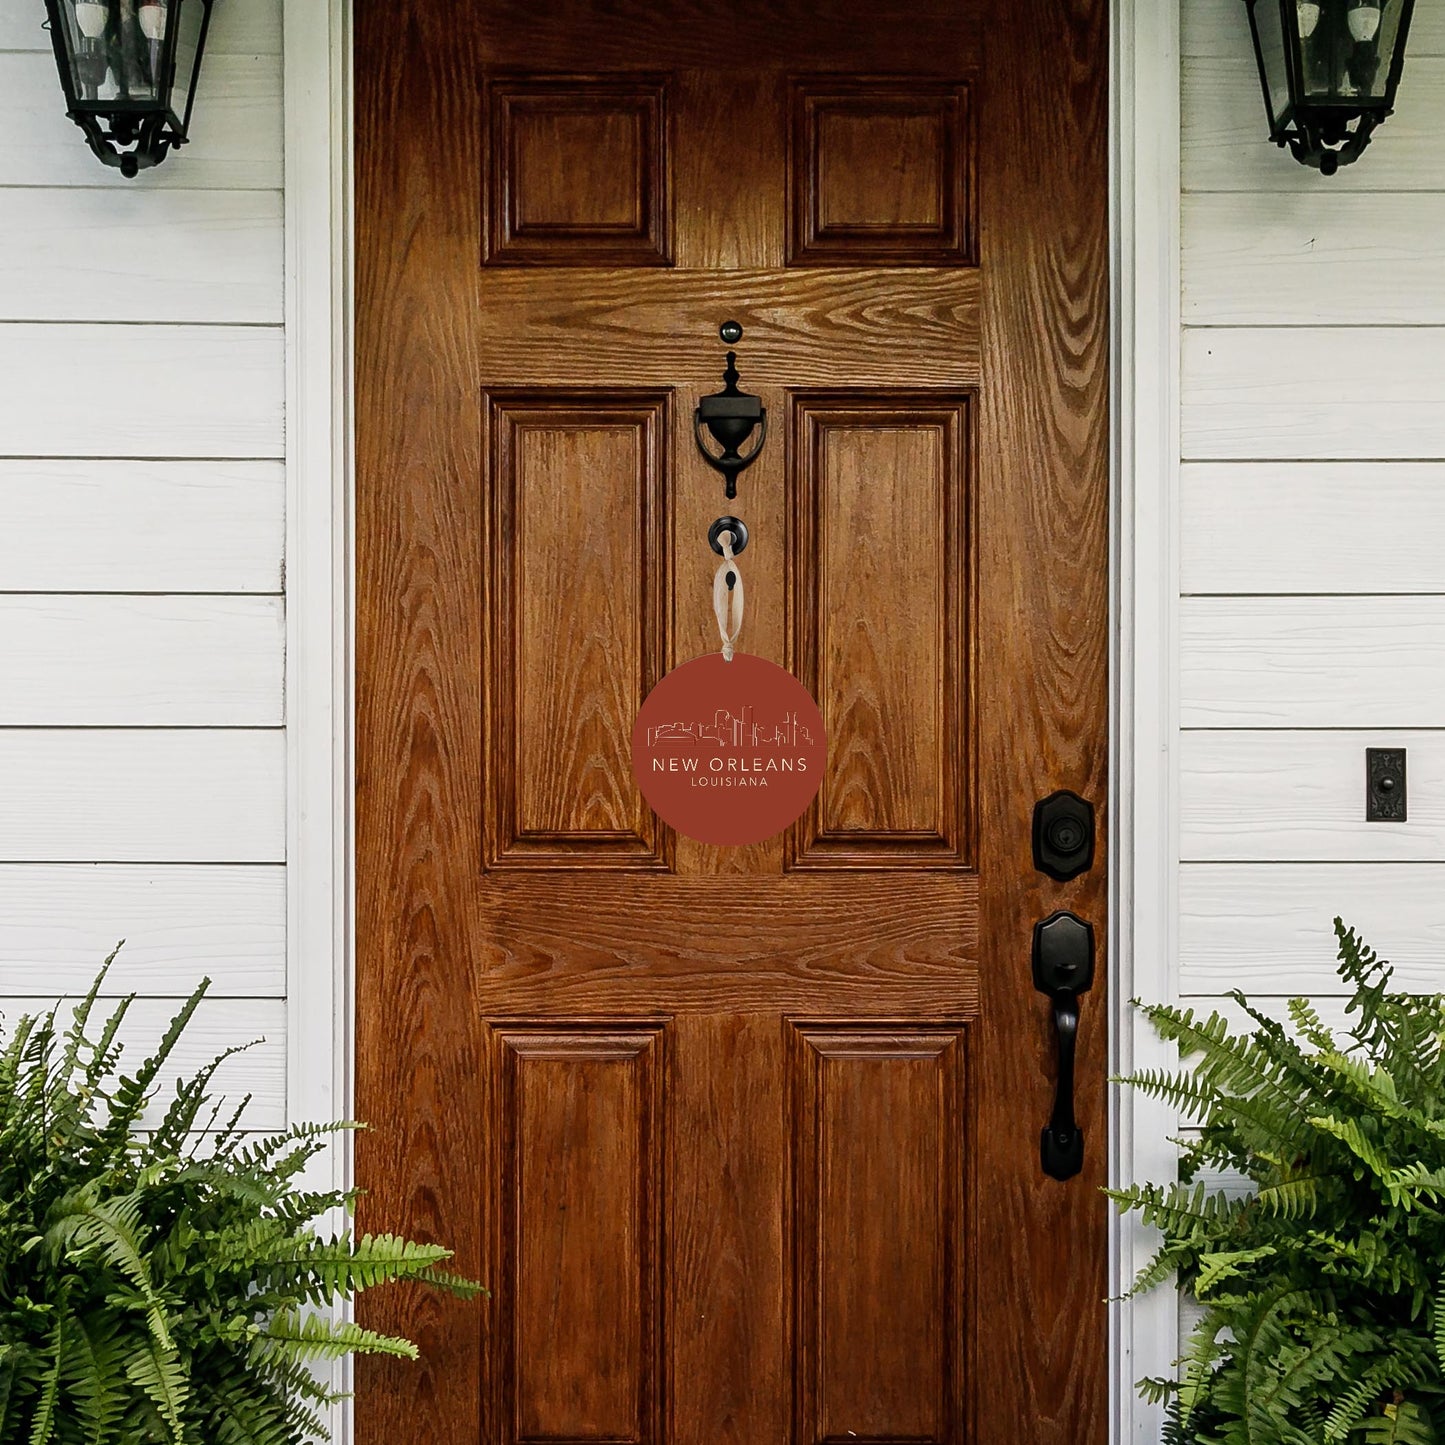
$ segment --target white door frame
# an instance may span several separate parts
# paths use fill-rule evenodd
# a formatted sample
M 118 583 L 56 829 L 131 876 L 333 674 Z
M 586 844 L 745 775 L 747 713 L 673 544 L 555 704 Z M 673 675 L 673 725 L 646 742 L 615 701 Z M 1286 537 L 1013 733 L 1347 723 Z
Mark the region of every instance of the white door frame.
M 1110 226 L 1112 338 L 1111 637 L 1110 1038 L 1112 1071 L 1169 1066 L 1173 1059 L 1131 1005 L 1130 999 L 1173 1000 L 1178 917 L 1177 738 L 1178 614 L 1180 129 L 1180 0 L 1111 0 Z M 1146 1375 L 1167 1375 L 1178 1352 L 1178 1309 L 1173 1290 L 1159 1290 L 1137 1301 L 1115 1301 L 1110 1314 L 1111 1420 L 1114 1445 L 1158 1445 L 1163 1412 L 1139 1401 L 1134 1382 Z M 1110 1181 L 1115 1184 L 1174 1177 L 1177 1117 L 1156 1102 L 1114 1087 L 1110 1102 Z M 1111 1294 L 1120 1295 L 1152 1251 L 1154 1237 L 1132 1217 L 1115 1220 L 1111 1235 Z
M 351 0 L 284 0 L 284 51 L 287 393 L 286 704 L 288 750 L 287 1091 L 291 1119 L 349 1118 L 352 1099 L 352 401 Z M 1176 0 L 1111 0 L 1112 589 L 1110 1014 L 1112 1065 L 1118 1071 L 1168 1060 L 1129 1005 L 1131 997 L 1169 998 L 1177 940 L 1176 718 L 1179 324 L 1179 5 Z M 1116 1445 L 1157 1445 L 1160 1416 L 1138 1403 L 1132 1384 L 1140 1375 L 1167 1371 L 1177 1350 L 1177 1309 L 1169 1290 L 1114 1307 L 1110 1314 L 1111 1436 Z M 1114 1090 L 1110 1110 L 1110 1179 L 1161 1178 L 1173 1169 L 1173 1119 L 1148 1101 Z M 1111 1281 L 1115 1293 L 1125 1287 L 1151 1243 L 1131 1219 L 1111 1230 Z M 351 1179 L 349 1150 L 342 1147 L 325 1160 L 330 1182 L 345 1187 Z M 349 1411 L 335 1420 L 341 1445 L 350 1439 Z

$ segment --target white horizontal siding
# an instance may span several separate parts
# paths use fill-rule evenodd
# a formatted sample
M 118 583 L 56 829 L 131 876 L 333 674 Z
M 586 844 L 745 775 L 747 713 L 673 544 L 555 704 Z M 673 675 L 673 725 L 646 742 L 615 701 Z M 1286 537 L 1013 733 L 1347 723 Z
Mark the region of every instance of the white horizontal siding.
M 1227 58 L 1189 56 L 1183 62 L 1181 159 L 1183 191 L 1266 192 L 1282 197 L 1320 192 L 1429 191 L 1441 189 L 1444 160 L 1439 143 L 1440 98 L 1445 95 L 1445 58 L 1409 55 L 1394 115 L 1375 132 L 1366 155 L 1328 179 L 1294 161 L 1288 152 L 1270 144 L 1258 73 L 1246 39 L 1243 53 L 1237 49 Z
M 11 189 L 0 212 L 0 320 L 256 323 L 281 323 L 282 197 L 279 191 L 114 190 L 78 188 Z M 183 151 L 174 163 L 184 166 L 189 154 Z
M 0 971 L 11 994 L 74 994 L 86 991 L 101 960 L 123 939 L 125 943 L 107 978 L 111 992 L 183 997 L 208 975 L 220 997 L 281 998 L 285 993 L 285 869 L 279 865 L 0 864 Z
M 1184 459 L 1445 459 L 1445 354 L 1439 329 L 1310 325 L 1287 328 L 1192 328 L 1185 330 L 1182 348 L 1182 444 Z M 1313 315 L 1328 319 L 1330 312 L 1322 307 Z
M 116 168 L 104 166 L 89 151 L 78 128 L 66 116 L 53 54 L 41 51 L 0 53 L 0 133 L 10 139 L 0 156 L 0 186 L 74 186 L 143 191 L 159 189 L 276 190 L 282 186 L 282 75 L 280 54 L 245 53 L 210 56 L 205 60 L 188 144 L 163 163 L 128 181 Z
M 1445 593 L 1445 463 L 1238 462 L 1185 464 L 1181 478 L 1181 591 L 1186 594 L 1275 593 Z
M 228 1098 L 234 1108 L 249 1093 L 253 1098 L 240 1123 L 248 1129 L 267 1132 L 279 1131 L 286 1123 L 285 1003 L 280 1000 L 239 1000 L 213 996 L 203 1000 L 158 1080 L 158 1095 L 146 1117 L 150 1123 L 158 1122 L 174 1093 L 175 1080 L 194 1074 L 226 1050 L 249 1044 L 253 1047 L 227 1061 L 214 1077 L 212 1099 Z M 139 999 L 131 1006 L 118 1036 L 124 1051 L 119 1067 L 125 1073 L 133 1072 L 152 1052 L 176 1011 L 176 1002 L 166 999 Z M 6 1030 L 21 1016 L 45 1013 L 58 1002 L 53 995 L 47 998 L 0 997 L 0 1015 Z M 110 1012 L 100 1003 L 91 1019 L 92 1037 Z M 59 1021 L 68 1026 L 73 1005 L 64 1007 Z
M 1185 731 L 1179 744 L 1181 855 L 1184 861 L 1445 862 L 1445 731 Z M 1409 819 L 1403 823 L 1365 823 L 1367 746 L 1405 747 L 1407 751 Z M 1323 876 L 1318 904 L 1327 921 L 1333 914 Z
M 281 729 L 0 729 L 0 862 L 80 862 L 271 863 L 285 860 L 285 739 Z
M 48 595 L 44 596 L 0 596 L 0 654 L 6 658 L 6 688 L 0 695 L 0 726 L 279 726 L 282 721 L 284 611 L 279 598 Z
M 1182 314 L 1189 325 L 1306 325 L 1323 316 L 1333 324 L 1445 324 L 1445 289 L 1437 284 L 1445 264 L 1445 194 L 1337 194 L 1319 191 L 1287 195 L 1200 194 L 1183 197 Z
M 189 145 L 132 181 L 98 163 L 66 115 L 39 0 L 0 4 L 0 342 L 0 999 L 84 992 L 102 956 L 126 938 L 107 989 L 143 995 L 129 1031 L 142 1049 L 157 1036 L 174 1005 L 207 973 L 215 987 L 182 1047 L 191 1069 L 222 1048 L 264 1034 L 266 1043 L 226 1066 L 231 1089 L 257 1092 L 251 1128 L 277 1128 L 285 1118 L 286 872 L 284 688 L 285 383 L 281 0 L 225 0 L 216 6 Z
M 0 460 L 0 592 L 280 593 L 282 583 L 285 483 L 283 465 L 275 462 Z
M 1249 993 L 1326 995 L 1339 992 L 1331 909 L 1387 953 L 1395 967 L 1398 986 L 1431 991 L 1445 984 L 1445 864 L 1234 865 L 1185 865 L 1180 877 L 1179 990 L 1186 995 L 1209 995 L 1240 987 Z
M 1184 727 L 1282 728 L 1355 727 L 1434 727 L 1445 723 L 1445 597 L 1215 597 L 1186 599 L 1181 607 L 1180 708 Z
M 1177 989 L 1205 1001 L 1236 987 L 1258 995 L 1338 993 L 1331 920 L 1338 913 L 1399 964 L 1402 983 L 1445 989 L 1445 535 L 1445 153 L 1445 5 L 1419 5 L 1396 108 L 1357 163 L 1326 179 L 1269 143 L 1244 6 L 1236 0 L 1183 0 L 1182 13 L 1181 386 L 1180 604 L 1178 669 L 1180 854 Z M 1389 744 L 1408 751 L 1408 822 L 1367 822 L 1365 750 Z
M 280 328 L 254 327 L 11 323 L 0 325 L 0 442 L 7 455 L 19 457 L 137 457 L 279 458 L 283 455 L 284 338 Z

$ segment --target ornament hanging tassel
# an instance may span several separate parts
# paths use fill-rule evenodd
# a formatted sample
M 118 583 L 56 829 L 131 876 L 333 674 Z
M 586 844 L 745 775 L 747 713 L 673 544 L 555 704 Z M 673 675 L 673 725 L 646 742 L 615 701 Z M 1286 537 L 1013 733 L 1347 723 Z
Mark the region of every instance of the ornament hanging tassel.
M 717 537 L 723 551 L 723 560 L 716 570 L 713 587 L 713 602 L 722 644 L 722 655 L 725 661 L 731 662 L 734 656 L 734 647 L 743 623 L 745 601 L 743 580 L 733 553 L 733 536 L 731 531 L 723 529 Z

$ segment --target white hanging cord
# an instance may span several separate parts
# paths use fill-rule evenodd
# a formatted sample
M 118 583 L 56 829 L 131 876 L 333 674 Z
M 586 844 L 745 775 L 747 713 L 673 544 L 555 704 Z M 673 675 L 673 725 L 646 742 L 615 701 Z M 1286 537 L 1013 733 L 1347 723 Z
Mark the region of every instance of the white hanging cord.
M 744 615 L 744 596 L 743 579 L 732 551 L 734 539 L 731 530 L 724 529 L 717 536 L 723 551 L 723 560 L 716 570 L 713 587 L 713 602 L 722 644 L 723 660 L 730 662 L 734 655 L 734 645 L 740 633 Z M 729 586 L 729 575 L 733 582 Z

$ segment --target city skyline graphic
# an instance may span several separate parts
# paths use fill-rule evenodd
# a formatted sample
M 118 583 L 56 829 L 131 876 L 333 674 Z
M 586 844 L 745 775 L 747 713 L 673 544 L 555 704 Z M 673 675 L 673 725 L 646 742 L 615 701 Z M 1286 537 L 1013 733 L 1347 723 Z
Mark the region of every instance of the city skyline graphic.
M 716 708 L 712 721 L 674 721 L 647 726 L 646 739 L 649 748 L 663 744 L 712 742 L 721 750 L 749 750 L 780 749 L 811 745 L 814 737 L 807 725 L 800 723 L 796 712 L 786 712 L 781 720 L 771 725 L 755 721 L 753 705 L 747 705 L 738 713 L 727 707 Z

